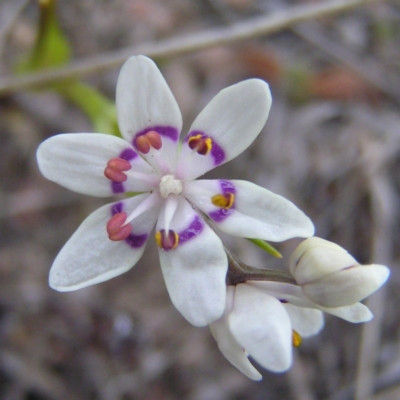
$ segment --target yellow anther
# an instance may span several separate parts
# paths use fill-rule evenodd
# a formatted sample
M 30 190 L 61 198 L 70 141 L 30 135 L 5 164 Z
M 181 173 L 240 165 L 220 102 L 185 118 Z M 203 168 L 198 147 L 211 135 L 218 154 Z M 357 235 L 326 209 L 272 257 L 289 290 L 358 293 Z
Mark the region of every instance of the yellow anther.
M 178 246 L 179 242 L 179 235 L 175 232 L 171 230 L 170 229 L 167 235 L 165 230 L 160 230 L 155 233 L 155 237 L 156 243 L 160 248 L 167 251 L 175 249 Z
M 236 196 L 232 193 L 227 192 L 229 193 L 223 194 L 219 194 L 212 197 L 211 200 L 212 204 L 218 207 L 220 207 L 226 209 L 230 209 L 233 205 L 235 197 Z
M 212 148 L 212 139 L 209 137 L 204 136 L 204 135 L 199 134 L 197 135 L 191 136 L 188 140 L 188 144 L 191 149 L 196 150 L 198 154 L 205 155 L 209 153 Z
M 298 347 L 300 346 L 302 342 L 302 338 L 298 332 L 294 330 L 292 330 L 292 343 L 294 347 Z

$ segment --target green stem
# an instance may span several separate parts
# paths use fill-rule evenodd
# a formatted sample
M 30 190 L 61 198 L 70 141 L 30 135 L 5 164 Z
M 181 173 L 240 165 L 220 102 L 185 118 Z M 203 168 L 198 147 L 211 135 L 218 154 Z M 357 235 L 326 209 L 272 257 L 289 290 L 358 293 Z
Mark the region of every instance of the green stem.
M 248 281 L 269 281 L 286 283 L 290 284 L 297 285 L 295 280 L 289 272 L 278 270 L 260 269 L 249 266 L 239 261 L 225 248 L 228 258 L 228 262 L 227 285 L 236 285 L 240 283 L 244 283 Z

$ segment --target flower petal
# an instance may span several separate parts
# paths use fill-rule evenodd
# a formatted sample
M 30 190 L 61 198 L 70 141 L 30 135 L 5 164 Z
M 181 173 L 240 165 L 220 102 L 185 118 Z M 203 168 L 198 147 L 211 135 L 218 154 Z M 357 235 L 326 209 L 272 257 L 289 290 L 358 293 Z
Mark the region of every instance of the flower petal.
M 229 362 L 233 365 L 240 371 L 252 380 L 258 381 L 262 379 L 262 375 L 255 369 L 248 359 L 243 348 L 239 345 L 229 329 L 228 320 L 229 312 L 225 312 L 224 316 L 218 320 L 210 324 L 210 329 L 214 337 L 218 344 L 219 349 Z M 233 303 L 233 299 L 235 288 L 231 286 L 227 286 L 227 304 L 229 302 Z
M 226 292 L 226 286 L 225 281 L 228 264 L 227 257 L 220 240 L 207 224 L 202 220 L 185 199 L 179 196 L 177 209 L 168 228 L 179 236 L 179 242 L 176 248 L 168 250 L 160 249 L 160 261 L 167 288 L 174 305 L 190 323 L 196 326 L 205 326 L 221 317 L 224 311 Z M 165 223 L 164 211 L 162 211 L 157 224 L 157 231 L 164 229 Z
M 302 285 L 303 293 L 312 301 L 325 307 L 338 307 L 351 305 L 367 297 L 376 291 L 385 283 L 389 276 L 389 270 L 386 266 L 373 264 L 374 265 L 360 265 L 341 270 L 309 283 Z
M 260 79 L 250 79 L 229 87 L 218 93 L 195 119 L 183 144 L 177 169 L 177 175 L 180 179 L 191 180 L 197 178 L 215 167 L 231 160 L 245 150 L 254 140 L 260 132 L 267 120 L 272 100 L 268 84 Z M 204 155 L 189 147 L 189 141 L 190 137 L 197 137 L 201 141 L 211 138 L 210 148 Z
M 135 265 L 143 253 L 148 237 L 156 221 L 158 209 L 150 210 L 135 219 L 132 232 L 125 241 L 110 241 L 107 235 L 106 228 L 107 222 L 115 212 L 128 211 L 136 207 L 150 195 L 144 194 L 116 203 L 106 205 L 95 211 L 87 218 L 83 222 L 62 249 L 56 258 L 50 271 L 49 283 L 52 288 L 61 291 L 71 291 L 108 280 L 127 271 Z
M 148 162 L 155 166 L 164 174 L 171 172 L 164 169 L 175 168 L 178 139 L 182 125 L 182 117 L 177 103 L 164 78 L 154 62 L 145 56 L 135 56 L 128 59 L 122 67 L 117 84 L 116 95 L 116 101 L 119 126 L 123 137 L 134 146 L 136 138 L 150 131 L 156 131 L 162 139 L 162 147 L 158 151 L 154 149 L 144 156 Z
M 229 325 L 232 333 L 237 341 L 259 364 L 265 368 L 275 372 L 282 372 L 286 370 L 290 367 L 292 360 L 292 330 L 289 317 L 280 301 L 246 284 L 238 284 L 236 288 L 234 307 L 229 317 Z
M 292 329 L 299 333 L 303 337 L 307 337 L 312 336 L 317 334 L 323 329 L 324 323 L 323 313 L 319 310 L 308 308 L 297 307 L 297 306 L 288 303 L 283 305 L 291 320 Z
M 269 294 L 283 301 L 294 305 L 300 307 L 317 309 L 343 319 L 349 322 L 355 323 L 366 322 L 372 319 L 373 316 L 369 309 L 363 303 L 358 303 L 348 306 L 333 308 L 329 308 L 318 305 L 307 298 L 302 291 L 300 286 L 280 282 L 262 281 L 247 281 L 248 286 L 253 286 L 265 293 Z
M 354 323 L 361 323 L 370 321 L 373 317 L 373 315 L 367 306 L 359 302 L 352 305 L 334 308 L 327 308 L 320 306 L 319 307 L 320 310 L 343 319 L 349 322 Z
M 194 204 L 211 218 L 215 222 L 217 227 L 225 232 L 240 237 L 255 238 L 276 241 L 282 241 L 290 238 L 311 236 L 314 232 L 314 226 L 309 218 L 291 202 L 283 197 L 250 182 L 238 180 L 198 180 L 185 183 L 183 194 Z M 228 208 L 215 205 L 215 196 L 233 196 L 233 204 Z
M 106 197 L 116 193 L 127 191 L 137 192 L 148 191 L 153 188 L 153 179 L 154 173 L 152 168 L 138 156 L 131 146 L 124 140 L 111 135 L 92 133 L 79 133 L 75 134 L 62 134 L 51 137 L 40 145 L 37 152 L 37 158 L 40 172 L 48 179 L 78 193 L 101 197 Z M 118 184 L 107 179 L 104 174 L 107 162 L 113 158 L 123 158 L 129 161 L 135 173 L 140 174 L 140 178 L 128 178 L 126 182 Z

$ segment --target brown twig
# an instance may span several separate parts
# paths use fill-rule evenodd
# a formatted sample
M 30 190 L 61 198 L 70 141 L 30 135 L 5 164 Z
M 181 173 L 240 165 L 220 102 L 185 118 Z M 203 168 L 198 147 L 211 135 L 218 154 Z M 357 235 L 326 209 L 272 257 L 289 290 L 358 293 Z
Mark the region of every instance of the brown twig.
M 144 54 L 154 58 L 171 57 L 220 45 L 224 45 L 273 33 L 303 21 L 324 17 L 337 13 L 346 11 L 357 6 L 373 1 L 374 0 L 331 0 L 326 2 L 305 4 L 289 8 L 285 10 L 274 12 L 265 16 L 254 18 L 244 22 L 240 22 L 228 27 L 212 29 L 189 35 L 144 44 L 107 53 L 71 63 L 70 65 L 60 69 L 40 72 L 21 77 L 15 77 L 11 76 L 0 79 L 0 95 L 40 85 L 44 85 L 64 79 L 82 76 L 90 73 L 103 71 L 120 66 L 129 56 L 136 54 Z

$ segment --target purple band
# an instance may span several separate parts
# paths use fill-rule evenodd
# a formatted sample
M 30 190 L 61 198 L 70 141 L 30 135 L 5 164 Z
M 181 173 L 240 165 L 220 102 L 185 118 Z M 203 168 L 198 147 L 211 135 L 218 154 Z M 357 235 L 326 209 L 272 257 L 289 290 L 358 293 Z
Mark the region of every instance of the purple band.
M 120 202 L 113 204 L 113 205 L 111 209 L 111 215 L 113 216 L 123 211 L 123 203 L 121 202 Z
M 197 236 L 202 232 L 204 226 L 199 216 L 196 216 L 194 219 L 186 229 L 179 233 L 179 245 L 180 245 L 193 238 Z
M 147 234 L 143 234 L 135 235 L 134 233 L 130 233 L 130 235 L 124 240 L 130 247 L 135 248 L 139 248 L 143 246 L 146 243 L 148 236 Z M 114 216 L 114 215 L 123 211 L 123 204 L 122 202 L 118 202 L 113 205 L 111 209 L 111 215 Z
M 225 180 L 220 180 L 220 184 L 221 190 L 224 195 L 228 194 L 226 193 L 236 194 L 236 189 L 234 185 L 231 181 Z
M 126 148 L 121 152 L 119 156 L 120 158 L 125 160 L 130 161 L 137 157 L 138 156 L 136 152 L 132 149 L 130 148 Z
M 135 135 L 133 140 L 132 142 L 135 147 L 135 142 L 138 137 L 143 135 L 150 131 L 154 131 L 158 133 L 161 137 L 162 136 L 166 137 L 174 141 L 178 141 L 179 136 L 179 132 L 176 128 L 169 126 L 152 126 L 154 127 L 149 127 L 139 132 Z
M 124 183 L 112 181 L 111 184 L 112 192 L 115 194 L 122 193 L 126 192 L 125 191 L 123 184 Z
M 136 235 L 132 233 L 124 240 L 124 241 L 133 248 L 139 248 L 141 247 L 146 243 L 148 236 L 147 234 Z
M 223 208 L 213 211 L 208 214 L 210 218 L 214 220 L 216 222 L 222 222 L 234 212 L 234 203 L 231 208 L 227 209 Z M 236 194 L 236 189 L 232 182 L 225 180 L 220 180 L 220 186 L 222 194 L 225 195 L 229 193 L 234 194 Z
M 223 150 L 213 137 L 208 135 L 201 131 L 191 131 L 187 136 L 184 141 L 184 142 L 188 142 L 189 138 L 193 136 L 201 135 L 202 138 L 211 138 L 212 142 L 212 145 L 210 153 L 214 160 L 215 167 L 216 166 L 217 166 L 224 162 L 225 158 L 226 159 L 224 150 Z

